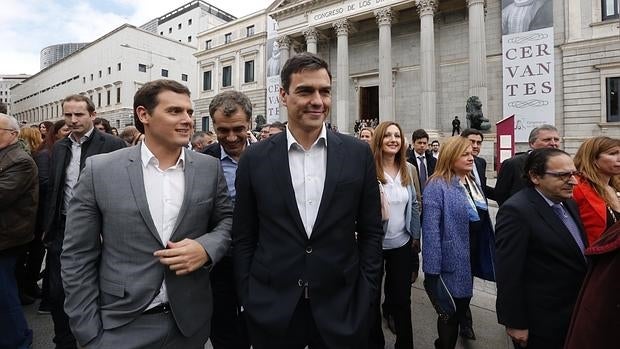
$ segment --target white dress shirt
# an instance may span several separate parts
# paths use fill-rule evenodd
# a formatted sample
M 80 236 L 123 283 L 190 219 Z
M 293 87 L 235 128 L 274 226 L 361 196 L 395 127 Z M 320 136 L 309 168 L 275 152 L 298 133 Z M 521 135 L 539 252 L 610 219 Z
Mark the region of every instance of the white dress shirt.
M 406 208 L 409 198 L 409 193 L 406 187 L 402 186 L 401 181 L 400 170 L 393 179 L 388 173 L 384 172 L 384 177 L 387 181 L 384 185 L 385 196 L 389 202 L 389 208 L 390 212 L 384 239 L 383 244 L 383 249 L 385 250 L 398 248 L 403 246 L 408 242 L 410 237 L 406 231 L 405 221 L 406 217 Z
M 159 161 L 148 148 L 147 144 L 143 141 L 141 144 L 141 157 L 143 169 L 143 179 L 149 211 L 156 229 L 165 248 L 173 232 L 180 209 L 183 202 L 185 186 L 184 170 L 185 148 L 182 148 L 181 153 L 175 165 L 165 170 L 159 169 Z M 167 302 L 167 296 L 165 282 L 162 282 L 159 293 L 154 299 L 147 309 L 149 309 L 161 303 Z
M 327 158 L 327 141 L 325 124 L 323 124 L 320 135 L 307 151 L 299 144 L 287 127 L 287 140 L 288 158 L 291 178 L 297 205 L 301 219 L 308 237 L 310 237 L 315 224 L 323 192 L 326 174 Z
M 70 201 L 74 194 L 74 188 L 79 178 L 80 170 L 80 164 L 82 145 L 93 133 L 94 127 L 92 127 L 89 131 L 78 140 L 76 141 L 74 133 L 70 134 L 69 138 L 71 141 L 71 159 L 66 169 L 65 174 L 64 199 L 64 204 L 61 209 L 61 213 L 65 214 L 68 208 Z

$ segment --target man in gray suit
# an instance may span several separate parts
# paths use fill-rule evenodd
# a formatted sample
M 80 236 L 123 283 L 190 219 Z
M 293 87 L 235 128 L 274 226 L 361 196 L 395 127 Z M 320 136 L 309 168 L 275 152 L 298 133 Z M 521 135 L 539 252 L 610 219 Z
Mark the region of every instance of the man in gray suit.
M 202 348 L 208 339 L 213 305 L 209 277 L 210 267 L 224 255 L 230 244 L 230 232 L 232 221 L 232 206 L 228 198 L 226 182 L 217 159 L 185 149 L 193 128 L 190 92 L 185 86 L 170 80 L 157 80 L 146 84 L 138 90 L 134 98 L 134 117 L 137 128 L 146 135 L 141 145 L 88 159 L 77 186 L 67 214 L 67 225 L 62 256 L 62 275 L 66 296 L 65 307 L 74 335 L 81 345 L 90 348 Z

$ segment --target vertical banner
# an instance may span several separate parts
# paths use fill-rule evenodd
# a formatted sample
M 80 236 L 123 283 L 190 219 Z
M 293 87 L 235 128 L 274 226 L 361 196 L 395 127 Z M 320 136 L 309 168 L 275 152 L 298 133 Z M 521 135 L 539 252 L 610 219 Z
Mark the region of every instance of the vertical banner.
M 279 46 L 277 40 L 277 22 L 269 16 L 267 18 L 267 26 L 266 59 L 267 102 L 267 111 L 266 115 L 267 123 L 272 123 L 280 119 L 279 93 L 280 85 L 280 57 Z
M 503 64 L 503 116 L 515 115 L 515 142 L 527 142 L 529 134 L 532 129 L 543 124 L 555 124 L 554 42 L 553 19 L 553 0 L 502 0 L 502 42 Z

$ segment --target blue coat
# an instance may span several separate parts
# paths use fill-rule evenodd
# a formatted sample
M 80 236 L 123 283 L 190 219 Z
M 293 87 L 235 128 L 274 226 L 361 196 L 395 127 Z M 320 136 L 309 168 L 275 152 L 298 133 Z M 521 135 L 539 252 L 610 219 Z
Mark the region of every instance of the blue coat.
M 469 217 L 467 209 L 468 201 L 467 195 L 458 182 L 458 178 L 454 177 L 449 183 L 441 179 L 434 179 L 428 182 L 425 188 L 423 196 L 422 242 L 423 270 L 425 274 L 440 275 L 452 296 L 458 298 L 472 297 L 473 281 L 472 276 L 477 276 L 493 280 L 493 265 L 494 243 L 493 233 L 488 214 L 481 218 L 485 223 L 485 228 L 480 234 L 480 243 L 484 245 L 479 248 L 481 253 L 480 260 L 483 272 L 472 272 L 470 257 L 470 246 Z

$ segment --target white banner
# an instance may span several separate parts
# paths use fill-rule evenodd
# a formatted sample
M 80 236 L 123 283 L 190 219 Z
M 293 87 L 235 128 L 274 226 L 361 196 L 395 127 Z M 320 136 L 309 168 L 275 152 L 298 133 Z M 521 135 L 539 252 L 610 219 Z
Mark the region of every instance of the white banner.
M 515 142 L 527 142 L 532 129 L 543 124 L 549 124 L 554 125 L 555 119 L 554 43 L 552 0 L 502 0 L 502 17 L 503 89 L 503 116 L 515 115 Z
M 266 50 L 266 78 L 267 86 L 266 117 L 267 123 L 272 123 L 280 120 L 280 106 L 279 102 L 280 76 L 280 57 L 279 46 L 276 40 L 277 38 L 277 22 L 269 16 L 268 19 L 268 24 Z

